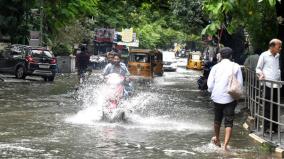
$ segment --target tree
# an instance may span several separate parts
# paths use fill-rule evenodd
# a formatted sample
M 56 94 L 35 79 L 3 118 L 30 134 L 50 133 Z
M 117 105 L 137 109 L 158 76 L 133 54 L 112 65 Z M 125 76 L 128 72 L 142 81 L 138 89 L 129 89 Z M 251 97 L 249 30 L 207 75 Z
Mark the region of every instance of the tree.
M 203 0 L 187 1 L 189 0 L 174 0 L 176 1 L 171 1 L 170 5 L 173 13 L 177 19 L 175 22 L 179 23 L 178 28 L 179 29 L 189 34 L 193 34 L 200 35 L 200 34 L 202 27 L 205 27 L 208 23 L 206 17 L 203 12 L 202 10 L 202 6 Z
M 1 7 L 0 14 L 0 37 L 1 39 L 1 35 L 10 37 L 10 41 L 13 43 L 27 43 L 27 38 L 29 34 L 28 30 L 27 17 L 30 11 L 30 8 L 34 5 L 35 1 L 33 0 L 30 1 L 24 0 L 23 1 L 17 0 L 12 1 L 8 0 L 1 0 L 0 3 L 0 9 Z
M 44 45 L 49 45 L 53 46 L 58 43 L 62 42 L 70 44 L 92 37 L 91 36 L 93 29 L 99 27 L 114 28 L 119 31 L 123 28 L 128 28 L 133 27 L 138 36 L 141 40 L 141 47 L 148 48 L 152 48 L 161 47 L 168 48 L 176 42 L 182 43 L 188 40 L 188 37 L 195 37 L 193 36 L 187 36 L 198 33 L 201 27 L 198 27 L 200 21 L 195 18 L 188 18 L 191 16 L 199 17 L 200 3 L 187 1 L 179 0 L 175 3 L 168 0 L 164 1 L 160 0 L 112 0 L 108 1 L 98 0 L 59 0 L 21 1 L 17 0 L 13 1 L 1 0 L 6 2 L 1 4 L 1 8 L 8 8 L 17 13 L 16 16 L 10 11 L 0 11 L 0 19 L 6 17 L 5 12 L 11 12 L 11 19 L 16 19 L 18 20 L 2 25 L 0 21 L 1 34 L 13 35 L 27 38 L 30 30 L 40 30 L 41 22 L 38 13 L 31 12 L 31 9 L 38 9 L 43 8 L 43 25 Z M 184 9 L 179 11 L 179 5 L 182 5 L 183 3 L 187 4 L 186 8 L 194 9 L 192 13 L 182 16 Z M 13 40 L 13 43 L 28 43 L 17 40 Z M 86 21 L 93 21 L 90 23 L 86 23 Z M 25 34 L 18 32 L 22 30 Z M 18 30 L 17 33 L 11 30 Z M 191 25 L 187 24 L 192 21 Z M 5 23 L 10 21 L 5 20 Z
M 277 32 L 276 15 L 275 8 L 276 0 L 261 0 L 257 1 L 255 0 L 251 1 L 239 0 L 230 1 L 216 0 L 205 0 L 203 4 L 203 8 L 206 13 L 208 13 L 211 23 L 203 29 L 202 34 L 209 34 L 213 35 L 217 33 L 217 30 L 220 30 L 222 26 L 230 34 L 234 33 L 237 29 L 244 28 L 248 32 L 250 39 L 254 48 L 265 48 L 267 44 L 268 39 L 270 39 L 275 36 Z

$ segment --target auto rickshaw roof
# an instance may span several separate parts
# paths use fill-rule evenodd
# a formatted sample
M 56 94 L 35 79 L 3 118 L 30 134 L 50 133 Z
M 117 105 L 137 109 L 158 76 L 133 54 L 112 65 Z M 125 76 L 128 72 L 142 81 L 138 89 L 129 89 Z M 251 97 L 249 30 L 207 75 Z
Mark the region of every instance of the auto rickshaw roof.
M 190 54 L 195 55 L 201 55 L 203 54 L 199 51 L 192 51 L 194 52 L 190 52 Z
M 140 53 L 151 54 L 160 53 L 161 55 L 161 52 L 157 50 L 143 49 L 133 49 L 128 52 L 130 53 Z

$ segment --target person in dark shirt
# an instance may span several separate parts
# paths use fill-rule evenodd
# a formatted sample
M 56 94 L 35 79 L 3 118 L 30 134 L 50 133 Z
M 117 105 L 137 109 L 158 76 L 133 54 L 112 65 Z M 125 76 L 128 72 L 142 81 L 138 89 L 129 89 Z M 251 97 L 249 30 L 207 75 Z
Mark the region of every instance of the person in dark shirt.
M 85 74 L 89 63 L 90 57 L 85 46 L 83 46 L 81 47 L 81 51 L 80 53 L 76 55 L 76 61 L 78 69 L 78 77 L 81 84 L 85 79 L 85 75 L 83 74 Z

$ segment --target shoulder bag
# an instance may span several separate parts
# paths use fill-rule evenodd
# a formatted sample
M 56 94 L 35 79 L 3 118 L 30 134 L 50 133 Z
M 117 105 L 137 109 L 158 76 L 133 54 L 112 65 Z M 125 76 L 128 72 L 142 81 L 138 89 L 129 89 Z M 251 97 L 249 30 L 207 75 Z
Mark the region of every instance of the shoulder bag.
M 232 68 L 232 74 L 229 76 L 228 81 L 229 79 L 228 86 L 228 94 L 230 94 L 231 95 L 233 99 L 238 100 L 240 99 L 243 93 L 243 89 L 242 89 L 243 87 L 242 86 L 237 79 L 234 73 L 234 62 Z

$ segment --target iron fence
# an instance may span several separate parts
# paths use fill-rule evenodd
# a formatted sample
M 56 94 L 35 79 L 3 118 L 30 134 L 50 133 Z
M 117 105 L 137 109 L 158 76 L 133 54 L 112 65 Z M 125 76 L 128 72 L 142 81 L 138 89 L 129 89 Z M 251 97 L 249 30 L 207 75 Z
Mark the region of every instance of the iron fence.
M 258 78 L 254 70 L 244 67 L 245 80 L 244 85 L 245 97 L 246 105 L 249 110 L 250 114 L 254 119 L 254 123 L 251 129 L 255 134 L 272 143 L 278 146 L 284 147 L 282 140 L 283 132 L 281 132 L 281 128 L 284 124 L 281 120 L 281 110 L 283 110 L 284 106 L 281 102 L 281 89 L 284 81 L 260 80 Z

